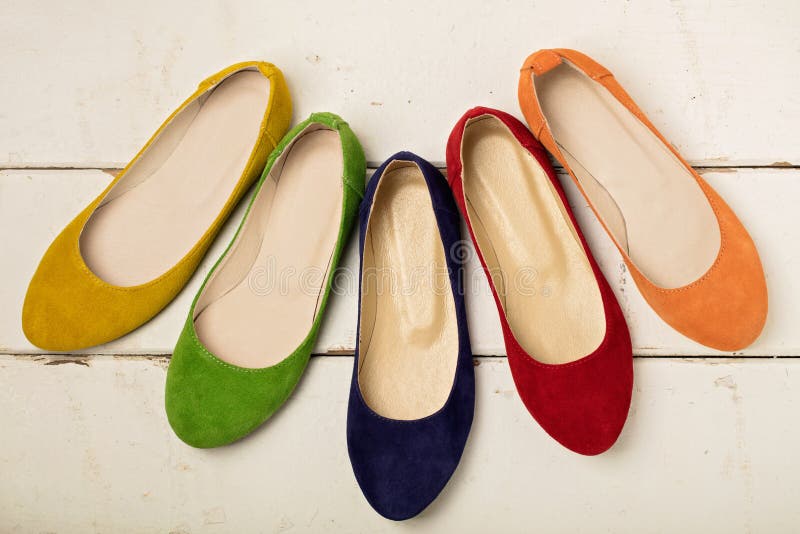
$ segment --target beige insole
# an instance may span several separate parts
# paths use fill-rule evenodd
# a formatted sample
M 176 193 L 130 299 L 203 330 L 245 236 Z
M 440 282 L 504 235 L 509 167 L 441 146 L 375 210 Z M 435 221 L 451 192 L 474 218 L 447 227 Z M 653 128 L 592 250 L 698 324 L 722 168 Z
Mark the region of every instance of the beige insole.
M 486 115 L 471 120 L 466 126 L 462 143 L 463 186 L 471 225 L 514 336 L 524 350 L 537 361 L 550 364 L 563 364 L 587 356 L 599 346 L 605 335 L 605 317 L 601 295 L 591 267 L 563 205 L 544 170 L 501 121 L 494 116 Z
M 232 193 L 255 146 L 268 101 L 270 87 L 269 80 L 258 71 L 244 70 L 232 75 L 208 94 L 203 95 L 181 111 L 105 198 L 86 223 L 80 239 L 80 248 L 84 261 L 94 274 L 108 283 L 119 286 L 133 286 L 148 282 L 165 273 L 191 250 L 219 214 Z
M 364 400 L 373 411 L 387 418 L 403 420 L 414 420 L 433 414 L 445 404 L 453 385 L 459 347 L 454 299 L 448 277 L 443 247 L 426 182 L 419 168 L 411 162 L 394 161 L 386 168 L 376 192 L 366 232 L 363 261 L 358 381 Z
M 343 192 L 342 186 L 343 166 L 342 148 L 338 133 L 313 123 L 293 141 L 276 162 L 258 193 L 245 223 L 233 246 L 206 286 L 195 308 L 195 326 L 198 337 L 207 349 L 225 362 L 248 368 L 261 368 L 276 364 L 291 354 L 308 335 L 317 313 L 328 277 L 340 226 Z
M 643 124 L 606 89 L 569 63 L 565 62 L 554 69 L 533 79 L 541 108 L 556 141 L 578 180 L 618 244 L 626 251 L 635 265 L 650 281 L 663 288 L 681 287 L 698 279 L 712 266 L 718 254 L 721 240 L 718 224 L 710 204 L 692 174 L 652 131 Z

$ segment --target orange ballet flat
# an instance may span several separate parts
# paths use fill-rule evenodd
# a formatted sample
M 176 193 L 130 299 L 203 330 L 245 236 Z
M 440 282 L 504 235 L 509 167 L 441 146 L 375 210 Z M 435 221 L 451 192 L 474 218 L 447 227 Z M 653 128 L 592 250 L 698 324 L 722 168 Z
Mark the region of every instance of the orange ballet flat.
M 759 255 L 747 230 L 717 192 L 698 175 L 662 136 L 607 69 L 580 52 L 567 49 L 540 50 L 525 59 L 519 82 L 519 101 L 523 113 L 534 134 L 568 172 L 615 243 L 646 301 L 668 324 L 691 339 L 717 350 L 734 351 L 749 346 L 759 336 L 765 323 L 768 309 L 767 287 Z

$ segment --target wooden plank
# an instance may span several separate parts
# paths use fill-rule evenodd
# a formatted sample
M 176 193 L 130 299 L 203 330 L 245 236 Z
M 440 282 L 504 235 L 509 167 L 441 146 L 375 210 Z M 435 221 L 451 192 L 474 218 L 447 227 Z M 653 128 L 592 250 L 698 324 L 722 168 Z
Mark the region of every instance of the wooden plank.
M 284 69 L 296 103 L 296 121 L 319 109 L 337 112 L 349 120 L 364 143 L 370 161 L 377 162 L 401 148 L 412 149 L 433 160 L 443 162 L 445 139 L 456 119 L 468 108 L 481 103 L 518 114 L 516 87 L 519 68 L 527 55 L 539 48 L 563 46 L 584 50 L 609 67 L 665 134 L 694 163 L 708 165 L 800 163 L 800 147 L 791 133 L 800 120 L 800 91 L 786 80 L 800 62 L 799 4 L 782 2 L 604 2 L 601 9 L 589 9 L 579 0 L 554 3 L 511 0 L 499 7 L 485 2 L 452 0 L 397 9 L 395 3 L 358 0 L 350 2 L 266 3 L 255 0 L 217 3 L 200 9 L 187 0 L 166 3 L 149 0 L 122 5 L 81 0 L 57 4 L 12 0 L 4 2 L 0 83 L 0 166 L 114 167 L 127 161 L 161 122 L 205 77 L 233 62 L 252 58 L 270 60 Z
M 351 472 L 345 444 L 345 417 L 352 358 L 315 358 L 293 398 L 270 423 L 242 442 L 216 450 L 195 450 L 183 444 L 170 432 L 162 406 L 166 360 L 95 357 L 80 364 L 0 356 L 0 448 L 3 482 L 0 486 L 0 532 L 192 532 L 399 532 L 413 527 L 432 532 L 581 532 L 792 532 L 800 522 L 800 490 L 791 461 L 800 446 L 800 430 L 786 418 L 800 409 L 800 360 L 689 361 L 677 359 L 638 359 L 632 412 L 620 440 L 607 454 L 592 458 L 578 456 L 560 447 L 539 428 L 520 403 L 504 359 L 480 359 L 477 374 L 476 417 L 462 464 L 440 498 L 420 517 L 404 525 L 381 519 L 365 502 Z
M 0 273 L 6 282 L 0 285 L 0 301 L 6 304 L 0 311 L 0 346 L 4 352 L 15 353 L 40 352 L 28 343 L 21 331 L 20 312 L 28 282 L 44 250 L 65 224 L 104 187 L 110 177 L 100 171 L 39 171 L 18 170 L 0 172 L 0 226 L 9 230 L 0 244 Z M 735 171 L 706 173 L 705 177 L 715 186 L 742 218 L 757 242 L 768 277 L 771 311 L 764 334 L 753 346 L 738 354 L 766 356 L 800 356 L 800 332 L 796 327 L 794 308 L 800 297 L 800 286 L 793 281 L 800 267 L 800 230 L 796 223 L 794 200 L 800 193 L 800 169 L 744 169 Z M 722 354 L 694 343 L 669 328 L 646 305 L 622 264 L 618 254 L 582 199 L 568 180 L 564 180 L 572 204 L 603 269 L 615 290 L 629 321 L 636 354 L 643 356 L 697 356 Z M 154 320 L 128 336 L 87 352 L 111 354 L 167 354 L 171 352 L 191 301 L 207 271 L 227 244 L 242 213 L 241 206 L 188 286 L 171 305 Z M 342 264 L 346 273 L 340 294 L 333 296 L 315 352 L 321 354 L 352 354 L 355 342 L 357 275 L 357 245 L 353 236 Z M 504 355 L 504 348 L 495 307 L 484 276 L 472 252 L 466 275 L 471 336 L 475 355 Z M 24 232 L 12 231 L 24 227 Z

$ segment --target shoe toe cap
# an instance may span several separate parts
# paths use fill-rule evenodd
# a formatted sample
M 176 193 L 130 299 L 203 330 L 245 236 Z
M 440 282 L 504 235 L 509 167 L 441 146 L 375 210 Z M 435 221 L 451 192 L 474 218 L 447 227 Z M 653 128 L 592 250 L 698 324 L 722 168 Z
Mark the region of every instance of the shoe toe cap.
M 351 451 L 351 459 L 360 487 L 370 505 L 383 517 L 397 521 L 408 519 L 417 515 L 433 502 L 448 482 L 457 465 L 457 460 L 443 455 L 438 451 L 404 450 L 400 447 L 393 450 L 374 451 L 360 455 Z
M 208 352 L 194 334 L 191 321 L 187 321 L 173 354 L 168 370 L 165 391 L 165 407 L 169 423 L 177 436 L 187 444 L 197 448 L 211 448 L 230 444 L 250 434 L 270 417 L 287 399 L 299 379 L 308 358 L 303 351 L 291 355 L 279 365 L 260 369 L 247 369 L 228 364 Z
M 113 341 L 140 326 L 160 311 L 182 287 L 185 277 L 183 272 L 172 274 L 156 282 L 133 287 L 118 287 L 107 283 L 95 276 L 83 261 L 77 243 L 77 232 L 81 221 L 80 217 L 74 221 L 53 241 L 40 262 L 27 290 L 22 312 L 22 329 L 29 341 L 42 349 L 58 351 L 78 350 Z
M 466 432 L 456 430 L 445 421 L 454 421 L 445 414 L 417 421 L 393 421 L 370 414 L 355 415 L 352 406 L 348 418 L 348 448 L 354 473 L 365 497 L 372 507 L 383 517 L 397 521 L 408 519 L 417 515 L 433 502 L 446 485 L 457 467 L 466 442 Z
M 691 283 L 679 288 L 662 288 L 653 284 L 628 260 L 628 267 L 644 297 L 654 310 L 671 326 L 684 335 L 706 346 L 723 351 L 734 351 L 743 349 L 751 344 L 759 337 L 766 323 L 768 308 L 768 293 L 765 275 L 754 241 L 734 213 L 717 193 L 700 178 L 699 183 L 713 204 L 722 236 L 719 252 L 715 260 L 702 277 Z
M 25 335 L 32 344 L 46 350 L 62 351 L 83 349 L 110 341 L 116 337 L 115 326 L 116 318 L 124 315 L 125 309 L 115 309 L 115 301 L 102 285 L 93 283 L 89 273 L 81 270 L 68 258 L 61 258 L 45 255 L 28 288 L 22 310 L 22 328 Z
M 616 442 L 626 422 L 631 402 L 633 382 L 633 362 L 629 339 L 625 337 L 621 343 L 599 348 L 594 354 L 570 364 L 547 366 L 533 361 L 526 355 L 512 359 L 512 369 L 519 393 L 527 409 L 548 434 L 568 449 L 583 455 L 595 455 L 605 452 Z

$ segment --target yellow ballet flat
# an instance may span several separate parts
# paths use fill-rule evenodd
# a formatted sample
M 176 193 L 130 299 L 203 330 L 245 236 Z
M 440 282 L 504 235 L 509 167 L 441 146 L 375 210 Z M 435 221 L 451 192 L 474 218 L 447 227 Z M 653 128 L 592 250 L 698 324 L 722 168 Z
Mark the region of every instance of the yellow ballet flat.
M 261 173 L 269 155 L 286 132 L 291 120 L 291 99 L 281 71 L 267 62 L 248 62 L 232 65 L 202 82 L 196 91 L 171 115 L 113 182 L 58 235 L 42 258 L 28 289 L 22 312 L 22 329 L 31 343 L 43 349 L 58 351 L 81 349 L 112 341 L 134 330 L 158 314 L 186 284 L 236 204 Z

